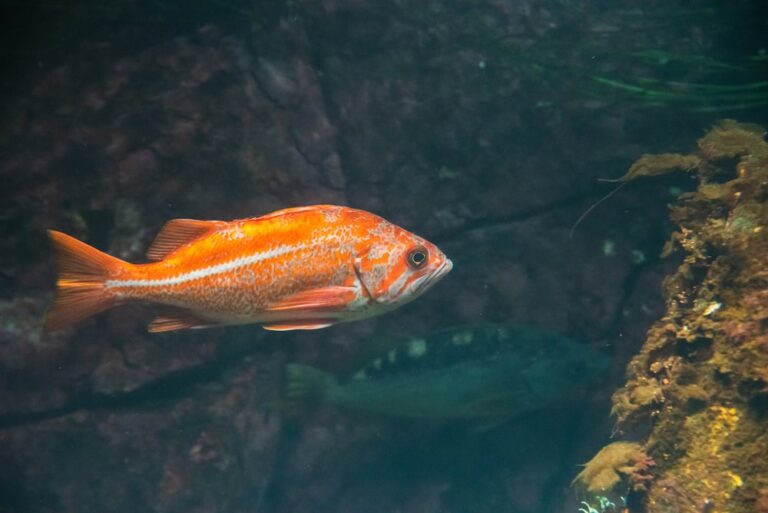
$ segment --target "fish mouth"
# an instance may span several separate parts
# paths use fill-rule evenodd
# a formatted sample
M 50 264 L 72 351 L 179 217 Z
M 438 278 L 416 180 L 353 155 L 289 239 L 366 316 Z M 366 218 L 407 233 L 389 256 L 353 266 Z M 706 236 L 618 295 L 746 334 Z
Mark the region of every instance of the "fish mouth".
M 418 284 L 414 292 L 414 295 L 418 295 L 422 293 L 432 285 L 441 279 L 452 270 L 453 266 L 451 259 L 446 258 L 440 266 L 432 273 L 424 277 L 422 282 Z
M 453 267 L 453 263 L 450 259 L 446 258 L 444 261 L 434 274 L 433 277 L 434 280 L 439 280 L 451 271 Z

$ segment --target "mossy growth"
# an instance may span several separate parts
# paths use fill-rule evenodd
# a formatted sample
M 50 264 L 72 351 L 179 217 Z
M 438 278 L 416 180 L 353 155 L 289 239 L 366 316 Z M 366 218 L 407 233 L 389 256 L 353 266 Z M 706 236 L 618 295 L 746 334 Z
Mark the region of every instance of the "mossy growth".
M 653 463 L 647 455 L 640 444 L 629 442 L 615 442 L 604 447 L 585 465 L 583 470 L 577 475 L 572 484 L 582 493 L 589 495 L 604 495 L 631 488 L 641 488 L 643 483 L 648 479 L 648 472 Z
M 653 481 L 642 495 L 642 509 L 649 513 L 673 511 L 706 511 L 710 513 L 754 513 L 766 502 L 768 483 L 768 149 L 764 128 L 725 119 L 699 141 L 697 150 L 690 155 L 643 156 L 621 180 L 625 181 L 678 169 L 696 173 L 698 190 L 681 195 L 669 215 L 677 227 L 663 253 L 683 252 L 682 265 L 664 281 L 666 313 L 649 331 L 641 352 L 627 365 L 627 383 L 613 394 L 613 409 L 619 433 L 643 425 L 650 431 L 641 444 L 656 463 Z

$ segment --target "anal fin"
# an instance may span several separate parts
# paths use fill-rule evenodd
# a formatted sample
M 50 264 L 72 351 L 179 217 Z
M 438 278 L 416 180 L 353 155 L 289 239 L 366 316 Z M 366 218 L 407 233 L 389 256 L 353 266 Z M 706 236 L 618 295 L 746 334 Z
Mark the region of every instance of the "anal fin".
M 314 330 L 328 327 L 334 324 L 334 322 L 330 320 L 323 319 L 319 320 L 299 320 L 280 322 L 261 326 L 266 330 L 275 331 L 307 330 Z
M 187 329 L 204 328 L 216 325 L 217 323 L 200 317 L 191 311 L 180 308 L 171 308 L 164 311 L 149 323 L 148 328 L 148 332 L 155 333 Z

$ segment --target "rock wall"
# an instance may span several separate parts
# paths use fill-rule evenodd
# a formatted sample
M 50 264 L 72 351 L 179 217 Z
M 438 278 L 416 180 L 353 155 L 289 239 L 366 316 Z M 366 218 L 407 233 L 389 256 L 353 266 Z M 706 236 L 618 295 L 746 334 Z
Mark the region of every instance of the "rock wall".
M 628 382 L 613 395 L 613 411 L 620 429 L 647 431 L 643 442 L 645 454 L 652 459 L 652 469 L 617 463 L 626 479 L 597 484 L 598 477 L 582 475 L 576 480 L 589 490 L 587 500 L 595 504 L 595 497 L 615 495 L 617 489 L 633 490 L 635 502 L 650 513 L 694 511 L 743 513 L 765 511 L 768 503 L 768 349 L 768 202 L 768 148 L 763 127 L 725 120 L 699 140 L 697 151 L 681 161 L 677 156 L 644 160 L 655 163 L 643 167 L 643 174 L 667 173 L 686 161 L 685 171 L 695 173 L 699 184 L 695 192 L 684 194 L 672 208 L 671 216 L 678 227 L 664 251 L 684 253 L 682 265 L 664 281 L 667 312 L 650 330 L 640 353 L 630 361 L 627 372 Z M 602 452 L 589 464 L 599 466 L 607 453 Z
M 630 53 L 619 27 L 630 27 L 638 45 L 675 44 L 680 51 L 706 51 L 725 37 L 720 18 L 694 17 L 681 29 L 657 31 L 669 4 L 638 19 L 630 2 L 434 2 L 424 9 L 405 2 L 266 2 L 260 10 L 237 12 L 237 23 L 210 20 L 190 28 L 186 9 L 172 9 L 173 2 L 114 2 L 134 7 L 129 25 L 120 10 L 104 25 L 89 11 L 72 12 L 65 27 L 74 44 L 37 29 L 47 48 L 63 41 L 55 59 L 41 59 L 35 46 L 19 58 L 27 64 L 1 105 L 0 156 L 0 512 L 149 511 L 305 512 L 418 511 L 573 511 L 577 505 L 568 486 L 573 470 L 608 434 L 609 383 L 575 411 L 547 411 L 480 438 L 453 427 L 394 424 L 321 410 L 286 424 L 277 407 L 283 362 L 298 361 L 334 370 L 343 369 L 378 332 L 422 333 L 448 324 L 498 320 L 537 323 L 611 352 L 618 375 L 663 307 L 658 287 L 670 264 L 656 258 L 668 230 L 664 205 L 689 184 L 687 178 L 670 176 L 627 186 L 568 235 L 581 213 L 611 189 L 594 179 L 619 175 L 639 153 L 679 147 L 710 123 L 713 115 L 672 108 L 653 111 L 609 95 L 596 97 L 585 85 L 596 68 L 607 72 Z M 376 212 L 438 243 L 455 262 L 455 271 L 432 293 L 388 316 L 313 333 L 273 334 L 255 327 L 147 335 L 151 310 L 140 305 L 114 310 L 64 332 L 43 336 L 39 328 L 55 282 L 45 229 L 64 230 L 116 256 L 138 262 L 161 225 L 172 217 L 227 219 L 257 215 L 288 206 L 321 202 L 343 203 Z M 170 16 L 141 11 L 150 4 Z

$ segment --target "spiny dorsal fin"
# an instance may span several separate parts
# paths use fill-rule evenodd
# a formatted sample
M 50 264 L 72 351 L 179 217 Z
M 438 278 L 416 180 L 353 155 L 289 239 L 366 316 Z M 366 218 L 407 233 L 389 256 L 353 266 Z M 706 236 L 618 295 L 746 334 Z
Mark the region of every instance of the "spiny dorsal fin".
M 206 221 L 187 219 L 174 219 L 166 223 L 153 242 L 147 252 L 147 259 L 154 261 L 160 261 L 180 247 L 202 236 L 226 225 L 228 223 L 221 221 Z
M 258 217 L 250 218 L 253 220 L 264 220 L 283 216 L 293 214 L 311 212 L 321 212 L 337 210 L 340 208 L 332 205 L 322 205 L 313 205 L 287 208 L 276 211 Z

